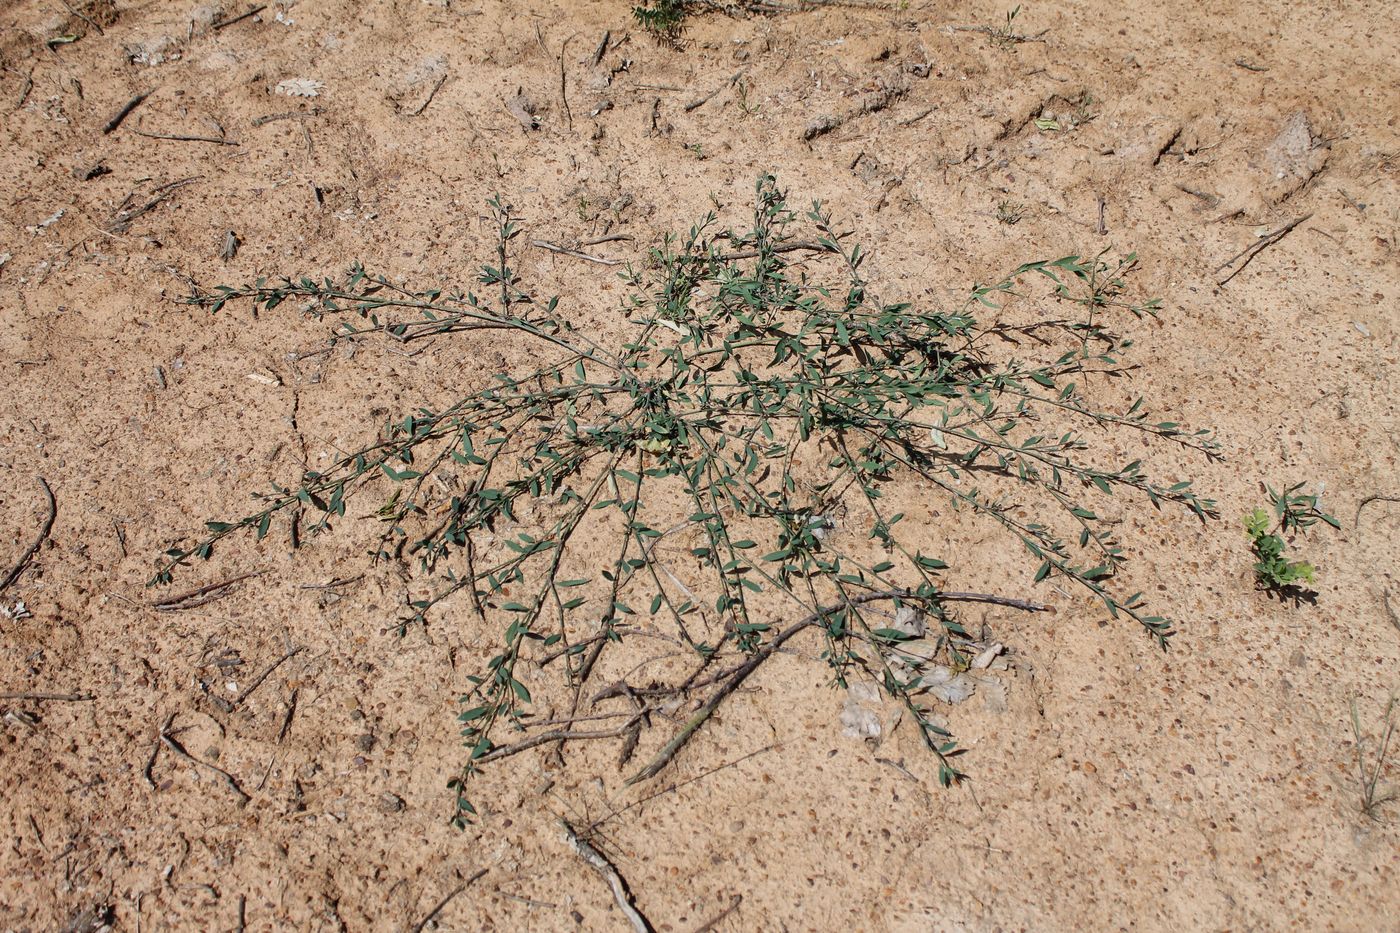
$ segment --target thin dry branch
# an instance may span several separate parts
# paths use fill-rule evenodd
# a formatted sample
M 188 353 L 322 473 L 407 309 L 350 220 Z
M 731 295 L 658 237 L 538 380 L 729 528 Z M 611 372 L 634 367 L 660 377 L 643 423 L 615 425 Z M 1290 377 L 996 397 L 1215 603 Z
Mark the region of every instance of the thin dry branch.
M 703 97 L 686 104 L 683 108 L 685 112 L 691 112 L 703 106 L 726 89 L 733 86 L 745 72 L 740 70 L 709 94 Z
M 2 692 L 0 696 L 0 700 L 52 701 L 59 702 L 79 702 L 90 701 L 95 698 L 93 694 L 85 693 L 64 694 L 36 692 Z
M 566 839 L 578 854 L 606 880 L 619 908 L 637 933 L 651 933 L 654 929 L 648 920 L 637 910 L 626 882 L 608 859 L 592 845 L 581 837 L 566 820 L 560 820 Z
M 289 659 L 299 654 L 304 650 L 304 646 L 299 646 L 286 652 L 272 663 L 237 695 L 230 705 L 231 710 L 237 707 L 249 696 L 279 667 Z
M 903 97 L 909 91 L 906 85 L 897 85 L 882 90 L 865 98 L 857 107 L 838 115 L 824 115 L 816 118 L 807 125 L 802 134 L 801 139 L 808 142 L 831 132 L 857 118 L 882 111 Z
M 743 898 L 741 894 L 734 894 L 731 899 L 730 905 L 717 915 L 697 928 L 693 933 L 707 933 L 715 928 L 741 905 Z
M 252 798 L 241 787 L 232 774 L 218 766 L 194 757 L 183 746 L 169 731 L 174 719 L 173 713 L 163 725 L 159 735 L 159 742 L 178 756 L 198 767 L 202 767 L 214 772 L 222 777 L 226 785 L 239 799 L 240 805 L 246 805 Z M 150 764 L 154 765 L 154 755 Z
M 1239 265 L 1217 284 L 1221 286 L 1225 285 L 1243 270 L 1261 251 L 1278 242 L 1299 225 L 1314 216 L 1309 212 L 1261 238 L 1223 263 L 1215 270 L 1217 274 L 1242 259 Z
M 550 743 L 575 740 L 613 738 L 624 735 L 633 725 L 641 720 L 651 710 L 647 708 L 635 714 L 622 726 L 610 730 L 588 731 L 579 731 L 559 730 L 547 733 L 542 733 L 509 745 L 500 747 L 476 759 L 476 764 L 483 764 L 515 755 L 526 750 Z
M 229 19 L 217 22 L 212 25 L 213 30 L 218 31 L 247 19 L 266 9 L 266 4 L 261 4 L 252 7 L 244 13 Z
M 153 190 L 151 199 L 138 208 L 127 208 L 125 201 L 115 214 L 111 222 L 106 229 L 106 233 L 126 233 L 132 222 L 171 198 L 177 190 L 202 179 L 202 176 L 190 176 L 161 186 Z M 126 198 L 128 202 L 134 196 L 134 192 Z
M 1030 612 L 1055 612 L 1055 607 L 1020 599 L 989 594 L 971 592 L 941 591 L 936 598 L 941 601 L 975 602 L 1006 606 Z
M 648 765 L 627 780 L 629 785 L 652 777 L 665 767 L 693 735 L 713 714 L 722 702 L 739 687 L 746 678 L 793 636 L 817 623 L 827 616 L 853 606 L 872 602 L 913 598 L 906 591 L 885 591 L 855 596 L 845 603 L 825 607 L 783 630 L 730 674 L 717 691 L 686 724 L 671 741 L 667 743 Z M 953 598 L 1006 605 L 1031 611 L 1046 611 L 1048 607 L 1026 601 L 984 594 L 958 593 Z M 949 598 L 948 594 L 941 594 L 941 598 Z
M 422 103 L 412 110 L 408 112 L 408 116 L 415 117 L 421 115 L 432 102 L 439 90 L 442 88 L 449 76 L 446 72 L 443 75 L 439 76 Z
M 148 90 L 139 93 L 130 98 L 102 128 L 102 133 L 105 135 L 115 131 L 132 111 L 149 97 L 152 92 Z
M 151 607 L 159 611 L 180 611 L 198 607 L 226 595 L 223 591 L 236 583 L 265 574 L 265 570 L 246 573 L 217 583 L 207 585 L 171 598 L 154 603 Z
M 433 907 L 412 929 L 411 933 L 421 933 L 427 926 L 443 909 L 446 905 L 487 873 L 488 868 L 481 868 L 448 894 Z
M 138 128 L 130 131 L 135 134 L 147 138 L 161 140 L 210 143 L 227 146 L 238 146 L 242 144 L 237 141 L 221 137 L 213 137 L 197 135 L 153 133 Z
M 89 15 L 74 7 L 66 0 L 60 0 L 65 9 L 71 14 L 95 29 L 99 36 L 105 36 L 105 32 L 100 23 Z
M 4 591 L 18 578 L 34 555 L 48 537 L 53 527 L 57 512 L 55 497 L 47 481 L 42 477 L 36 477 L 44 492 L 48 505 L 48 514 L 35 540 L 22 555 L 0 584 L 0 591 Z
M 592 255 L 576 250 L 568 248 L 542 240 L 532 240 L 531 245 L 551 252 L 607 266 L 621 265 L 621 261 Z

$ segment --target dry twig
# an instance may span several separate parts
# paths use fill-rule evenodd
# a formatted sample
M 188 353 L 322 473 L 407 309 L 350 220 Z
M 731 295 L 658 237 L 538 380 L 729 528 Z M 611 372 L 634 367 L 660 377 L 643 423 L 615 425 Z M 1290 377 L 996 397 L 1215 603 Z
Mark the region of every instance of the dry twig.
M 1377 502 L 1400 503 L 1400 496 L 1395 496 L 1379 494 L 1372 494 L 1364 498 L 1359 502 L 1355 512 L 1353 524 L 1359 532 L 1360 528 L 1359 523 L 1362 511 L 1365 506 L 1373 502 Z
M 151 139 L 175 141 L 201 142 L 229 146 L 235 146 L 242 145 L 237 141 L 221 137 L 214 137 L 184 134 L 174 134 L 152 133 L 138 128 L 131 130 L 134 134 Z
M 105 32 L 102 27 L 97 21 L 87 14 L 75 8 L 66 0 L 60 0 L 65 9 L 71 14 L 81 20 L 95 29 L 99 36 L 105 36 Z
M 592 255 L 541 240 L 531 240 L 531 246 L 559 254 L 607 266 L 614 266 L 619 265 L 620 261 Z
M 1266 248 L 1278 242 L 1299 225 L 1314 216 L 1311 212 L 1294 220 L 1275 231 L 1261 238 L 1223 263 L 1215 270 L 1217 274 L 1242 259 L 1239 265 L 1217 284 L 1223 286 L 1245 268 L 1261 252 Z
M 685 112 L 691 112 L 703 106 L 727 88 L 733 86 L 745 72 L 741 70 L 732 75 L 730 79 L 722 84 L 712 92 L 704 97 L 687 104 L 683 108 Z
M 208 585 L 153 604 L 152 607 L 158 611 L 180 611 L 198 607 L 226 595 L 223 590 L 239 582 L 265 574 L 268 571 L 254 571 L 234 577 L 224 581 Z
M 217 31 L 247 19 L 266 9 L 266 4 L 261 4 L 251 8 L 244 13 L 230 19 L 217 22 L 212 25 L 212 29 Z
M 626 781 L 630 785 L 654 776 L 668 764 L 679 750 L 712 715 L 723 701 L 738 688 L 746 678 L 793 636 L 819 622 L 827 616 L 850 607 L 871 602 L 912 598 L 907 591 L 886 591 L 856 596 L 845 603 L 825 607 L 783 630 L 731 673 L 714 694 L 647 766 Z M 1010 606 L 1028 611 L 1047 611 L 1049 607 L 1027 601 L 985 594 L 963 593 L 942 593 L 940 599 L 984 602 Z
M 593 846 L 581 837 L 567 821 L 561 819 L 560 823 L 563 828 L 566 839 L 578 854 L 606 880 L 619 908 L 637 933 L 651 933 L 654 929 L 647 919 L 636 909 L 626 882 L 607 858 Z
M 102 134 L 109 134 L 118 128 L 130 113 L 150 96 L 151 91 L 143 91 L 130 98 L 102 128 Z
M 299 654 L 304 650 L 304 646 L 300 646 L 288 651 L 272 663 L 243 690 L 235 698 L 230 705 L 230 709 L 235 709 L 263 683 L 278 667 L 291 658 Z
M 899 85 L 884 89 L 867 97 L 856 107 L 840 115 L 827 115 L 821 116 L 808 123 L 802 134 L 801 139 L 808 142 L 831 132 L 859 117 L 879 112 L 887 108 L 906 94 L 908 90 L 907 86 Z
M 49 485 L 43 477 L 36 477 L 44 492 L 47 499 L 49 512 L 35 540 L 19 559 L 0 584 L 0 591 L 4 591 L 17 579 L 51 532 L 56 516 L 56 501 Z
M 174 714 L 171 714 L 162 727 L 159 736 L 160 743 L 180 757 L 198 767 L 206 768 L 220 775 L 231 791 L 239 798 L 240 804 L 247 804 L 252 798 L 241 787 L 231 773 L 218 766 L 194 757 L 183 746 L 169 731 L 174 719 Z M 155 763 L 155 754 L 147 767 L 147 776 L 150 781 L 150 769 Z
M 695 929 L 694 933 L 707 933 L 715 928 L 722 921 L 735 911 L 741 905 L 743 898 L 741 894 L 734 894 L 728 907 L 710 920 Z
M 52 701 L 59 702 L 79 702 L 90 701 L 95 698 L 93 694 L 65 694 L 34 692 L 5 692 L 0 694 L 0 700 Z
M 421 933 L 427 926 L 443 909 L 448 903 L 463 892 L 468 887 L 487 873 L 488 868 L 481 868 L 436 904 L 429 913 L 413 927 L 411 933 Z

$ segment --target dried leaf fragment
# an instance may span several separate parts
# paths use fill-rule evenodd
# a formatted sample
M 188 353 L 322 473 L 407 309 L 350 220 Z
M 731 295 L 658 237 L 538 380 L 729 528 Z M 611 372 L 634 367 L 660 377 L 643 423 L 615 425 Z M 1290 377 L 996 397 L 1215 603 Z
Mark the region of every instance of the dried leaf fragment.
M 313 98 L 317 97 L 325 87 L 324 83 L 317 80 L 304 78 L 297 78 L 293 79 L 285 79 L 279 82 L 274 89 L 276 93 L 287 96 Z

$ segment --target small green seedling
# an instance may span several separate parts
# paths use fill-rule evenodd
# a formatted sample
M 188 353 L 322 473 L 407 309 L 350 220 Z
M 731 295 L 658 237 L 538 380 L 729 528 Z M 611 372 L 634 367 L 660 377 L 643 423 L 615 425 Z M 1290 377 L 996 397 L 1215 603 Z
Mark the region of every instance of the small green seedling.
M 1288 543 L 1284 535 L 1292 536 L 1304 533 L 1319 521 L 1340 529 L 1339 521 L 1318 507 L 1320 495 L 1303 492 L 1304 482 L 1277 493 L 1272 487 L 1265 486 L 1277 521 L 1272 521 L 1268 511 L 1261 507 L 1255 509 L 1244 517 L 1245 529 L 1257 560 L 1254 566 L 1257 581 L 1261 587 L 1273 591 L 1281 591 L 1305 583 L 1310 585 L 1316 582 L 1316 568 L 1308 561 L 1289 561 L 1285 556 Z
M 753 89 L 753 85 L 751 81 L 740 79 L 735 84 L 738 105 L 741 113 L 745 117 L 753 116 L 759 112 L 760 106 L 751 102 L 749 96 Z

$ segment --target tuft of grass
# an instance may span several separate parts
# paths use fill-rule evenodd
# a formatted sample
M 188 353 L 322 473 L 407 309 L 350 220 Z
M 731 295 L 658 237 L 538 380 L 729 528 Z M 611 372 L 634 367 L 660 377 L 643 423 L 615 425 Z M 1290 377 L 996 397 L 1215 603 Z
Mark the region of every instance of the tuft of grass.
M 760 112 L 761 106 L 752 102 L 749 96 L 752 92 L 754 86 L 752 80 L 745 78 L 741 78 L 735 82 L 735 87 L 738 107 L 742 117 L 750 117 Z
M 643 0 L 632 8 L 634 18 L 641 27 L 665 44 L 679 47 L 686 22 L 693 15 L 709 12 L 718 12 L 733 16 L 749 14 L 758 15 L 774 15 L 799 12 L 821 4 L 822 0 L 815 3 L 778 0 Z
M 1024 217 L 1026 206 L 1022 203 L 1006 199 L 998 203 L 995 212 L 995 217 L 998 222 L 1010 226 L 1019 223 Z
M 939 553 L 952 545 L 928 519 L 930 494 L 1002 531 L 1027 559 L 1027 584 L 1057 578 L 1096 599 L 1111 618 L 1130 620 L 1164 649 L 1173 633 L 1171 620 L 1149 611 L 1140 592 L 1123 596 L 1114 579 L 1128 558 L 1094 501 L 1123 493 L 1142 505 L 1176 504 L 1203 521 L 1217 514 L 1188 481 L 1158 481 L 1140 459 L 1118 464 L 1099 436 L 1122 434 L 1218 457 L 1211 433 L 1150 417 L 1144 398 L 1111 410 L 1090 400 L 1131 368 L 1119 359 L 1133 344 L 1110 326 L 1116 317 L 1156 315 L 1160 303 L 1130 301 L 1125 280 L 1137 258 L 1069 257 L 1025 263 L 999 282 L 975 286 L 961 307 L 945 310 L 883 299 L 862 274 L 866 250 L 850 241 L 819 202 L 799 214 L 771 175 L 763 175 L 746 230 L 723 227 L 713 212 L 624 271 L 631 336 L 618 346 L 603 346 L 572 326 L 558 299 L 537 300 L 509 264 L 520 224 L 498 196 L 487 202 L 497 226 L 494 261 L 480 268 L 477 291 L 414 291 L 355 265 L 342 279 L 304 277 L 200 292 L 186 300 L 214 312 L 245 299 L 266 313 L 285 305 L 336 322 L 335 341 L 383 339 L 404 343 L 489 329 L 532 344 L 541 363 L 531 371 L 499 374 L 481 390 L 398 416 L 356 452 L 257 495 L 258 509 L 233 521 L 209 521 L 203 538 L 170 548 L 151 583 L 162 583 L 236 533 L 263 540 L 279 522 L 322 536 L 345 517 L 351 497 L 377 494 L 383 530 L 374 561 L 417 566 L 419 594 L 403 607 L 398 632 L 450 611 L 502 629 L 499 647 L 468 681 L 458 716 L 467 753 L 452 785 L 458 826 L 476 814 L 466 788 L 482 767 L 527 749 L 584 739 L 618 739 L 628 760 L 654 712 L 679 699 L 706 700 L 631 780 L 657 775 L 736 688 L 789 638 L 815 631 L 834 685 L 871 677 L 915 725 L 946 786 L 960 779 L 958 744 L 933 713 L 934 662 L 964 670 L 980 648 L 951 607 L 969 599 L 1036 611 L 1025 599 L 948 590 Z M 590 702 L 622 704 L 602 713 L 580 713 L 599 660 L 639 632 L 678 644 L 690 673 L 673 683 L 613 684 Z M 574 709 L 563 721 L 536 718 L 530 681 L 556 662 Z M 1042 305 L 1026 324 L 1009 321 L 1004 305 L 1010 298 Z M 612 728 L 574 727 L 601 718 Z
M 1391 742 L 1395 729 L 1395 723 L 1392 716 L 1397 704 L 1397 697 L 1391 696 L 1381 717 L 1380 737 L 1377 741 L 1373 765 L 1367 766 L 1366 740 L 1362 730 L 1355 700 L 1350 702 L 1350 710 L 1360 794 L 1360 810 L 1369 819 L 1379 822 L 1381 807 L 1400 799 L 1400 791 L 1382 788 L 1380 780 L 1387 766 Z
M 1017 34 L 1015 30 L 1015 21 L 1022 11 L 1022 6 L 1018 5 L 1006 13 L 1004 21 L 1001 25 L 990 30 L 989 35 L 993 44 L 1000 48 L 1009 49 L 1025 39 Z

